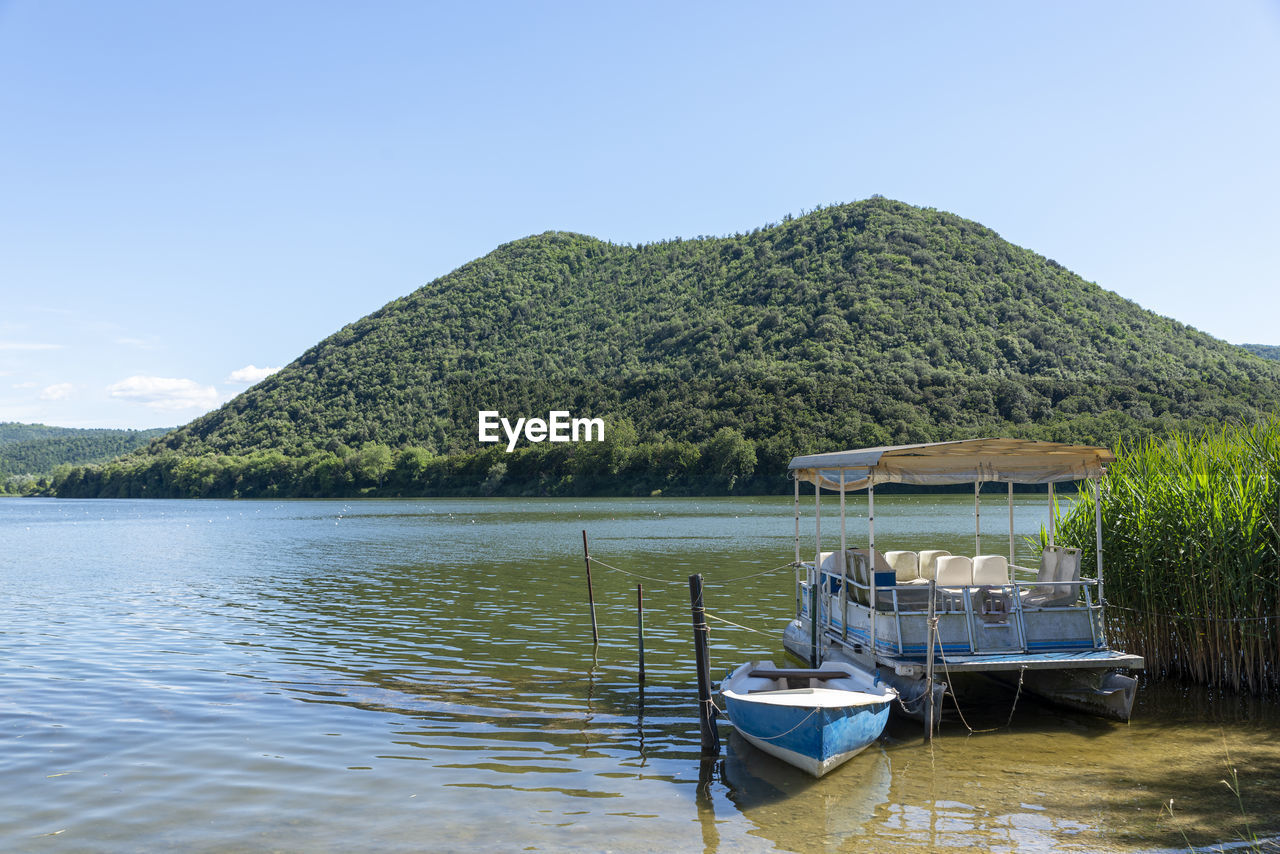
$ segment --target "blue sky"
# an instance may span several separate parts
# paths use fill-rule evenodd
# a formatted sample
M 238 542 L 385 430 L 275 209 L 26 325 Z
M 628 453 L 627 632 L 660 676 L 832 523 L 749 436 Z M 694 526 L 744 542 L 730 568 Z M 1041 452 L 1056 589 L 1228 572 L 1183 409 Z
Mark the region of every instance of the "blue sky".
M 148 427 L 184 424 L 348 323 L 509 240 L 548 230 L 571 230 L 625 243 L 743 232 L 817 206 L 881 195 L 966 216 L 1144 306 L 1234 343 L 1280 343 L 1280 2 L 681 3 L 171 2 L 0 2 L 0 420 L 88 427 Z

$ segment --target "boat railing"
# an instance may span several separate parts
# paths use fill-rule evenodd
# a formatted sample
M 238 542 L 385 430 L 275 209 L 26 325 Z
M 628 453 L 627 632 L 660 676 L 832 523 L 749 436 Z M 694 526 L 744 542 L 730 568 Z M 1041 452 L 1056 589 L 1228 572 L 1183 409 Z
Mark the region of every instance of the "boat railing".
M 934 585 L 935 613 L 942 615 L 965 615 L 971 636 L 975 619 L 991 625 L 1015 624 L 1020 645 L 1025 651 L 1028 619 L 1049 619 L 1038 615 L 1087 612 L 1091 648 L 1106 649 L 1102 603 L 1097 594 L 1100 585 L 1096 578 L 1082 577 L 1067 581 L 1020 580 L 1015 577 L 1001 585 Z M 848 637 L 846 607 L 851 604 L 888 620 L 925 619 L 929 611 L 929 586 L 919 584 L 874 584 L 853 574 L 823 564 L 816 569 L 812 560 L 796 566 L 796 614 L 804 614 L 811 600 L 807 593 L 817 584 L 819 593 L 817 619 L 829 635 L 841 638 Z M 903 653 L 902 628 L 899 623 L 895 630 L 898 652 Z M 976 651 L 978 646 L 970 639 L 970 647 Z M 875 608 L 870 607 L 874 596 Z

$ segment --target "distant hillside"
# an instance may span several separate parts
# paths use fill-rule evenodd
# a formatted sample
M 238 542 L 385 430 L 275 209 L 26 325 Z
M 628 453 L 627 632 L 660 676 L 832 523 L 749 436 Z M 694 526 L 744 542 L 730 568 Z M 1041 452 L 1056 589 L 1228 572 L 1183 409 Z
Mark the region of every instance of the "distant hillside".
M 1245 344 L 1240 346 L 1247 351 L 1263 358 L 1280 361 L 1280 346 L 1256 344 Z
M 824 209 L 743 235 L 627 246 L 555 231 L 507 244 L 344 328 L 238 398 L 158 441 L 123 470 L 76 479 L 63 494 L 100 494 L 104 476 L 116 477 L 113 494 L 130 494 L 142 477 L 164 492 L 181 460 L 205 460 L 199 478 L 190 462 L 178 494 L 254 494 L 266 476 L 275 489 L 298 494 L 348 494 L 364 488 L 433 493 L 472 490 L 570 492 L 717 482 L 720 488 L 771 489 L 782 486 L 785 462 L 793 453 L 981 435 L 1006 435 L 1103 443 L 1280 409 L 1280 368 L 1085 281 L 1057 263 L 1004 241 L 994 231 L 951 214 L 878 198 Z M 477 443 L 477 412 L 485 408 L 528 418 L 559 409 L 609 422 L 611 448 L 539 445 L 511 455 Z M 251 454 L 273 474 L 247 473 Z
M 10 478 L 37 478 L 50 476 L 58 465 L 74 465 L 105 462 L 136 450 L 151 440 L 166 433 L 170 428 L 141 430 L 82 429 L 10 422 L 0 423 L 0 483 L 1 492 Z
M 0 422 L 0 447 L 19 442 L 44 439 L 60 436 L 72 435 L 80 431 L 75 428 L 56 427 L 39 424 L 29 424 L 14 422 Z

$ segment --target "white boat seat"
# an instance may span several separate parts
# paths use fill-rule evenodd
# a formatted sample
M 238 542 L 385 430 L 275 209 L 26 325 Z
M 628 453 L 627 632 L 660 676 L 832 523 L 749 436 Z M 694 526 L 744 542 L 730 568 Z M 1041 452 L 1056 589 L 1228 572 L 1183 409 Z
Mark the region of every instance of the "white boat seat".
M 1058 546 L 1047 546 L 1042 552 L 1040 569 L 1037 575 L 1037 582 L 1065 582 L 1058 584 L 1038 584 L 1028 593 L 1023 594 L 1023 608 L 1048 607 L 1059 605 L 1068 605 L 1074 603 L 1079 594 L 1081 549 Z
M 971 559 L 965 556 L 945 555 L 937 558 L 935 579 L 938 586 L 943 587 L 968 587 L 973 585 L 973 563 Z
M 844 555 L 841 551 L 820 552 L 820 568 L 825 571 L 843 575 L 845 564 Z
M 822 681 L 833 679 L 849 678 L 850 673 L 840 670 L 787 669 L 767 668 L 759 668 L 751 671 L 748 675 L 752 678 L 776 679 L 785 678 L 810 678 Z
M 898 550 L 885 553 L 885 560 L 895 573 L 896 579 L 898 584 L 912 583 L 919 580 L 918 565 L 918 556 L 916 552 Z
M 951 555 L 948 550 L 923 550 L 919 552 L 918 559 L 918 576 L 925 581 L 934 580 L 936 576 L 936 561 L 941 557 Z
M 939 603 L 948 610 L 962 609 L 964 601 L 964 589 L 972 586 L 973 574 L 972 560 L 966 556 L 944 555 L 937 558 L 935 580 L 939 589 L 938 594 Z
M 972 576 L 974 586 L 1004 586 L 1009 584 L 1008 562 L 1006 556 L 994 555 L 978 555 L 973 560 Z
M 874 556 L 874 568 L 876 572 L 887 572 L 892 571 L 892 567 L 887 562 L 884 554 L 876 550 Z M 855 560 L 860 556 L 865 562 L 869 553 L 866 549 L 853 549 L 849 551 Z

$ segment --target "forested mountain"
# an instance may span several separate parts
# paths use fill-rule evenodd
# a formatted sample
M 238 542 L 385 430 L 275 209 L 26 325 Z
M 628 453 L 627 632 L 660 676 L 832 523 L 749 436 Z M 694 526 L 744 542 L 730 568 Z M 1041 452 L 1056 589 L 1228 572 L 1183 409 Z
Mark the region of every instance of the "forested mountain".
M 167 432 L 170 428 L 143 430 L 85 429 L 5 422 L 0 424 L 0 492 L 21 491 L 26 488 L 25 482 L 51 476 L 57 466 L 105 462 L 138 449 L 151 440 Z
M 1273 360 L 1280 360 L 1280 346 L 1256 344 L 1244 344 L 1240 345 L 1243 349 L 1260 357 Z
M 114 472 L 83 472 L 62 486 L 64 494 L 135 494 L 141 480 L 156 494 L 257 494 L 268 480 L 280 494 L 342 494 L 366 487 L 412 492 L 486 491 L 579 492 L 611 487 L 631 492 L 688 482 L 737 489 L 782 487 L 785 462 L 794 453 L 985 435 L 1007 435 L 1102 443 L 1278 409 L 1280 368 L 1084 281 L 1053 261 L 1006 242 L 990 229 L 948 213 L 877 198 L 819 210 L 748 234 L 627 246 L 556 231 L 511 242 L 346 327 L 233 401 L 167 436 Z M 608 445 L 535 445 L 512 454 L 477 443 L 477 413 L 484 408 L 515 417 L 545 416 L 551 408 L 607 420 Z

